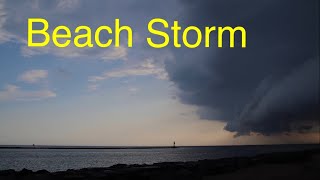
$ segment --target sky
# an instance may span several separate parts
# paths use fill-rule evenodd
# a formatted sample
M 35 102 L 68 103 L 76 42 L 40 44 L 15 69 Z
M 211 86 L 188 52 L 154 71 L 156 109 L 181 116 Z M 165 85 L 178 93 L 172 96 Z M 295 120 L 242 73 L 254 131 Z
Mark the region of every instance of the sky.
M 274 0 L 259 2 L 246 0 L 241 2 L 236 0 L 220 1 L 165 0 L 161 1 L 139 0 L 140 1 L 114 0 L 107 1 L 61 0 L 46 1 L 42 0 L 0 0 L 0 144 L 89 145 L 119 146 L 172 145 L 173 140 L 178 145 L 224 145 L 302 143 L 319 143 L 319 61 L 316 1 L 286 0 L 279 2 Z M 72 46 L 65 48 L 57 48 L 51 42 L 47 47 L 33 48 L 27 46 L 27 20 L 34 17 L 45 18 L 49 23 L 49 32 L 59 25 L 66 25 L 72 29 L 80 25 L 87 25 L 94 29 L 102 25 L 113 26 L 115 18 L 119 18 L 121 24 L 130 26 L 133 30 L 133 48 L 126 47 L 126 37 L 122 38 L 121 47 L 95 48 L 79 48 Z M 157 17 L 165 19 L 171 24 L 177 19 L 182 26 L 195 25 L 201 28 L 208 26 L 244 26 L 247 32 L 247 48 L 220 48 L 215 47 L 190 49 L 183 47 L 179 49 L 171 46 L 161 49 L 155 49 L 147 46 L 146 39 L 150 34 L 146 26 L 150 20 Z M 108 37 L 102 34 L 101 38 Z

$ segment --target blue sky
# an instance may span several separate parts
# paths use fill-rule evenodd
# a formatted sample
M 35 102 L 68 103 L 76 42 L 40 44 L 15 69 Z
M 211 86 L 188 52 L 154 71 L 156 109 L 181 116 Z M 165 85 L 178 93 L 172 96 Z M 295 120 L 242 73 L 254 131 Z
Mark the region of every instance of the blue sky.
M 162 135 L 168 133 L 166 128 L 172 125 L 165 121 L 178 119 L 184 113 L 193 113 L 192 108 L 184 107 L 174 98 L 175 89 L 168 79 L 162 63 L 166 60 L 172 58 L 168 50 L 157 51 L 143 47 L 144 41 L 140 34 L 146 33 L 145 24 L 148 18 L 140 10 L 149 11 L 135 3 L 111 1 L 90 3 L 76 0 L 66 1 L 6 1 L 0 0 L 0 7 L 1 11 L 0 32 L 1 73 L 0 80 L 1 87 L 0 96 L 1 127 L 0 144 L 66 144 L 99 145 L 161 145 L 170 144 L 175 138 L 173 134 L 169 137 Z M 134 47 L 130 49 L 123 46 L 119 48 L 96 49 L 78 49 L 74 47 L 60 49 L 51 45 L 45 48 L 30 48 L 26 47 L 27 29 L 26 22 L 29 17 L 40 17 L 48 19 L 51 28 L 60 24 L 67 24 L 70 28 L 81 24 L 93 27 L 103 25 L 113 24 L 114 18 L 120 18 L 122 23 L 128 23 L 134 30 Z M 165 6 L 161 9 L 158 5 L 155 12 L 152 8 L 147 14 L 151 16 L 163 16 L 166 12 L 174 12 Z M 158 132 L 154 130 L 153 122 L 162 124 L 164 130 Z M 150 136 L 155 139 L 144 140 L 141 136 Z M 127 13 L 117 13 L 123 10 Z M 135 126 L 132 131 L 129 126 Z M 153 131 L 157 132 L 152 136 Z
M 177 95 L 180 91 L 169 78 L 165 65 L 175 60 L 175 54 L 171 48 L 155 49 L 146 46 L 147 28 L 147 22 L 156 17 L 161 17 L 169 21 L 179 18 L 184 19 L 180 14 L 189 7 L 182 5 L 180 1 L 103 1 L 57 0 L 51 1 L 29 0 L 24 1 L 6 0 L 0 0 L 0 144 L 40 144 L 73 145 L 170 145 L 175 140 L 180 145 L 247 144 L 293 142 L 302 137 L 293 134 L 294 138 L 280 135 L 279 138 L 259 136 L 255 135 L 233 138 L 234 133 L 224 130 L 225 122 L 200 119 L 197 114 L 198 107 L 181 103 Z M 51 29 L 60 24 L 68 25 L 71 29 L 79 25 L 87 25 L 93 28 L 103 25 L 112 25 L 115 18 L 120 18 L 121 24 L 130 25 L 134 32 L 133 39 L 133 48 L 128 48 L 124 45 L 118 48 L 103 48 L 82 49 L 72 46 L 60 49 L 51 44 L 43 48 L 27 48 L 27 19 L 31 17 L 47 18 Z M 304 141 L 313 141 L 313 136 L 308 137 Z M 125 44 L 125 37 L 121 43 Z

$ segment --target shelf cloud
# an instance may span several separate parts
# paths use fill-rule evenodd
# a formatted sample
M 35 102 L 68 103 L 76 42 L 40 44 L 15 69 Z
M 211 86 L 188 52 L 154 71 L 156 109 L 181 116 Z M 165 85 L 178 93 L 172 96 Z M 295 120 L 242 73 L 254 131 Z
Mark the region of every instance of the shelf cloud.
M 166 69 L 170 80 L 178 87 L 180 100 L 185 103 L 195 105 L 199 107 L 198 115 L 203 119 L 222 121 L 226 123 L 225 129 L 236 133 L 236 136 L 257 133 L 265 135 L 277 134 L 295 131 L 301 132 L 312 131 L 320 117 L 318 110 L 319 106 L 319 64 L 316 43 L 316 11 L 315 6 L 317 1 L 270 1 L 266 2 L 238 1 L 217 2 L 207 1 L 188 1 L 184 3 L 186 11 L 181 16 L 185 25 L 192 24 L 202 27 L 210 22 L 217 24 L 235 26 L 242 24 L 247 30 L 247 49 L 237 48 L 231 49 L 227 48 L 217 49 L 207 48 L 189 50 L 183 49 L 173 51 L 176 60 L 167 62 Z

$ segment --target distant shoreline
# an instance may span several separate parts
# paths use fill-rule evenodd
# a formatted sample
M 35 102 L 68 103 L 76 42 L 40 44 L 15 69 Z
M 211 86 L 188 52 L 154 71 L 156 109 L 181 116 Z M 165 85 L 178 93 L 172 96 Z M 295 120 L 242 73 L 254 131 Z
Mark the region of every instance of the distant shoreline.
M 227 145 L 207 146 L 174 146 L 176 147 L 170 146 L 69 146 L 49 145 L 34 145 L 36 146 L 28 145 L 0 145 L 0 149 L 166 149 L 195 147 L 239 147 L 244 146 L 242 147 L 251 146 L 300 146 L 319 146 L 320 148 L 320 144 L 263 144 L 261 145 Z
M 63 146 L 56 147 L 52 146 L 48 147 L 43 146 L 27 147 L 23 147 L 19 146 L 17 147 L 13 146 L 9 146 L 3 147 L 0 146 L 0 149 L 155 149 L 172 148 L 179 148 L 177 147 L 163 146 L 155 147 L 157 146 L 151 147 L 61 147 Z

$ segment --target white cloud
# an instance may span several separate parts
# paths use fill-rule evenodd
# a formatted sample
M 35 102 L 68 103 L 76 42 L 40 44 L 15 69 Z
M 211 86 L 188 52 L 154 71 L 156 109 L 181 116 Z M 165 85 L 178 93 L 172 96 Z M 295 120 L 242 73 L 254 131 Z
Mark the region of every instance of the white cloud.
M 39 5 L 40 7 L 39 2 L 39 0 L 32 0 L 31 3 L 31 8 L 34 10 L 39 10 Z
M 57 10 L 62 10 L 69 11 L 75 9 L 79 6 L 80 2 L 79 0 L 58 0 L 57 6 Z
M 126 48 L 122 46 L 118 47 L 113 47 L 111 51 L 106 51 L 100 54 L 101 58 L 101 59 L 106 60 L 111 60 L 122 59 L 126 59 L 127 53 L 127 48 Z
M 5 0 L 0 0 L 0 43 L 2 43 L 10 40 L 11 38 L 10 32 L 9 34 L 4 28 L 4 26 L 7 20 L 7 15 L 5 9 Z
M 38 100 L 56 97 L 56 94 L 53 92 L 49 90 L 43 90 L 29 91 L 21 90 L 20 87 L 13 85 L 8 85 L 4 88 L 5 89 L 0 91 L 0 101 L 4 101 L 21 100 L 27 100 L 25 101 L 34 100 Z
M 65 58 L 84 58 L 91 59 L 110 60 L 123 60 L 127 59 L 127 48 L 121 46 L 116 48 L 116 47 L 102 49 L 88 48 L 79 48 L 74 46 L 70 46 L 63 48 L 58 48 L 54 46 L 51 44 L 47 45 L 49 46 L 41 47 L 42 48 L 24 46 L 21 48 L 21 52 L 23 56 L 28 57 L 39 55 L 52 54 L 58 57 Z
M 30 70 L 23 73 L 23 74 L 19 76 L 19 80 L 23 81 L 27 83 L 36 83 L 42 80 L 47 78 L 48 76 L 48 71 L 46 70 Z
M 11 31 L 6 30 L 5 25 L 8 20 L 8 13 L 5 6 L 6 2 L 5 0 L 0 0 L 0 44 L 3 43 L 14 40 L 19 43 L 23 43 L 26 44 L 27 42 L 26 40 L 20 37 L 20 36 L 13 33 L 11 33 Z
M 134 95 L 138 93 L 139 92 L 139 88 L 131 87 L 127 90 L 129 91 L 131 95 Z
M 6 21 L 6 14 L 4 8 L 4 0 L 0 0 L 0 42 L 2 42 L 6 41 L 6 36 L 3 28 L 4 24 Z
M 118 47 L 100 48 L 96 46 L 92 48 L 81 48 L 75 47 L 72 43 L 67 47 L 63 48 L 59 48 L 54 45 L 50 43 L 44 47 L 27 47 L 27 36 L 26 31 L 22 31 L 18 28 L 14 29 L 7 29 L 11 27 L 6 27 L 6 22 L 10 21 L 10 23 L 17 27 L 24 26 L 26 21 L 25 17 L 33 17 L 37 14 L 42 13 L 46 17 L 51 17 L 52 14 L 58 13 L 62 11 L 70 12 L 76 8 L 80 8 L 82 3 L 78 0 L 55 0 L 55 6 L 44 11 L 40 7 L 40 0 L 33 0 L 28 3 L 21 2 L 19 3 L 11 3 L 11 1 L 0 0 L 0 43 L 11 41 L 17 43 L 21 46 L 21 54 L 25 57 L 30 57 L 40 55 L 53 55 L 60 58 L 84 58 L 88 59 L 109 60 L 117 60 L 126 59 L 127 55 L 127 47 Z M 54 27 L 61 23 L 56 21 L 52 20 L 50 22 L 50 27 Z M 16 11 L 7 11 L 7 9 L 12 9 L 13 7 L 16 8 L 18 13 L 13 13 Z M 25 10 L 27 5 L 30 10 Z M 34 38 L 38 40 L 39 37 L 35 36 Z M 47 31 L 52 31 L 52 28 Z M 72 27 L 70 31 L 73 31 Z M 72 37 L 70 41 L 73 41 Z
M 99 76 L 93 76 L 89 77 L 89 81 L 92 82 L 96 82 L 104 80 L 111 78 L 118 78 L 134 76 L 146 76 L 150 75 L 155 77 L 158 79 L 167 79 L 167 73 L 164 69 L 163 67 L 158 67 L 160 66 L 155 65 L 152 59 L 146 59 L 144 62 L 137 66 L 120 69 L 106 72 Z
M 121 11 L 128 15 L 123 21 L 123 25 L 131 25 L 134 30 L 133 36 L 135 47 L 144 42 L 147 31 L 144 27 L 145 22 L 140 20 L 146 17 L 140 13 L 136 13 L 142 8 L 133 2 L 124 2 L 115 0 L 111 1 L 102 1 L 92 3 L 91 1 L 69 0 L 55 0 L 51 1 L 33 0 L 24 1 L 0 0 L 0 42 L 5 42 L 10 41 L 16 43 L 20 46 L 22 55 L 28 57 L 40 55 L 52 55 L 61 58 L 71 58 L 75 59 L 79 58 L 105 60 L 127 59 L 127 54 L 126 39 L 120 43 L 124 43 L 124 47 L 114 48 L 98 48 L 96 45 L 92 48 L 78 48 L 71 45 L 65 48 L 58 48 L 50 43 L 45 47 L 31 48 L 27 46 L 27 19 L 33 17 L 42 17 L 47 19 L 50 25 L 48 32 L 52 32 L 54 27 L 61 25 L 65 25 L 69 27 L 74 37 L 74 27 L 81 25 L 86 25 L 92 27 L 92 30 L 101 25 L 108 25 L 112 26 L 115 18 L 119 18 L 117 14 Z M 149 51 L 144 48 L 143 45 L 141 49 L 129 52 L 131 57 L 146 53 L 141 51 Z M 159 13 L 167 12 L 167 7 L 162 10 L 156 9 Z M 44 37 L 35 35 L 34 37 L 36 41 Z M 143 59 L 147 56 L 137 57 L 136 59 Z M 177 4 L 176 2 L 168 1 L 172 4 Z M 151 3 L 154 7 L 156 3 Z M 176 10 L 172 12 L 176 15 Z M 173 7 L 169 7 L 172 9 L 177 9 Z M 105 9 L 105 11 L 101 10 L 100 8 Z M 150 13 L 150 18 L 153 17 Z
M 99 85 L 97 84 L 90 84 L 88 87 L 88 91 L 93 92 L 91 91 L 96 91 L 98 89 Z
M 23 56 L 27 57 L 31 57 L 37 55 L 53 54 L 54 55 L 58 57 L 70 58 L 74 58 L 81 57 L 85 56 L 85 49 L 75 48 L 77 47 L 70 46 L 63 48 L 59 48 L 52 46 L 54 45 L 49 44 L 49 45 L 40 48 L 36 47 L 32 47 L 24 46 L 21 48 L 21 52 Z

